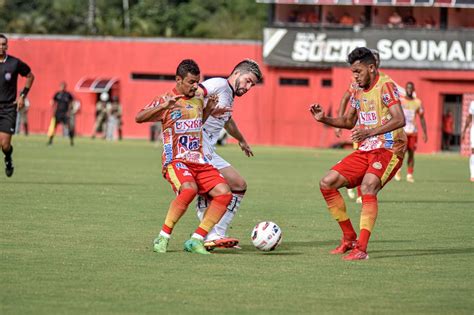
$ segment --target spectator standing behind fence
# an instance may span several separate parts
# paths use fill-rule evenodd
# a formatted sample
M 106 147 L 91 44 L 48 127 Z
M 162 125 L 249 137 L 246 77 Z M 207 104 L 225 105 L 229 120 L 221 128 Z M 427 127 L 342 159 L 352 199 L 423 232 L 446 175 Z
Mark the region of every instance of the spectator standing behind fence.
M 97 134 L 98 133 L 105 133 L 106 129 L 107 117 L 107 106 L 109 99 L 109 94 L 106 92 L 104 92 L 100 94 L 98 102 L 96 104 L 96 114 L 94 127 L 92 137 L 94 140 Z
M 23 107 L 17 111 L 16 128 L 15 127 L 16 133 L 16 134 L 20 134 L 21 130 L 22 125 L 23 126 L 23 130 L 25 135 L 28 136 L 29 133 L 28 128 L 28 111 L 30 106 L 30 102 L 28 98 L 25 98 L 24 103 L 25 101 L 25 103 L 24 107 Z
M 339 22 L 340 25 L 345 26 L 352 26 L 354 25 L 354 21 L 353 17 L 346 12 L 345 11 Z
M 448 110 L 444 116 L 443 114 L 442 121 L 442 150 L 450 150 L 450 146 L 453 133 L 454 129 L 453 127 L 454 123 L 452 112 L 451 110 Z
M 401 28 L 403 27 L 403 23 L 402 18 L 397 11 L 394 11 L 388 20 L 388 26 L 391 28 Z
M 330 10 L 325 17 L 325 22 L 328 24 L 338 24 L 339 22 L 332 12 Z
M 121 132 L 122 111 L 122 107 L 118 100 L 118 96 L 112 96 L 112 102 L 107 103 L 106 110 L 107 116 L 106 135 L 106 139 L 110 141 L 114 140 L 115 134 L 118 130 L 118 137 L 120 141 L 122 137 Z

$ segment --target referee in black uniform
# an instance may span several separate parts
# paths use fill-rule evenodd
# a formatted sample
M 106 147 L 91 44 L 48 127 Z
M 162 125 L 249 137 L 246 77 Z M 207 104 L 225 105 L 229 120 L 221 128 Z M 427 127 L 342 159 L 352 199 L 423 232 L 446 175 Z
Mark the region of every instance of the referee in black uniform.
M 13 174 L 14 168 L 12 158 L 13 148 L 11 145 L 11 138 L 15 131 L 16 119 L 18 110 L 24 107 L 25 103 L 25 99 L 31 87 L 34 80 L 34 76 L 29 66 L 19 59 L 7 54 L 8 44 L 8 38 L 4 35 L 0 33 L 0 145 L 4 154 L 5 168 L 5 173 L 10 178 Z M 18 74 L 27 78 L 25 86 L 17 98 L 17 86 Z

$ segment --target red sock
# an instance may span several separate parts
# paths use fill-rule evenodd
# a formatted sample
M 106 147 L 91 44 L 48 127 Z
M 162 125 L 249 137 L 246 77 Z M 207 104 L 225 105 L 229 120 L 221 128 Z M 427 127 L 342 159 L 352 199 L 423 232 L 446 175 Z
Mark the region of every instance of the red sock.
M 163 224 L 162 229 L 162 231 L 168 234 L 169 236 L 172 232 L 173 228 L 170 227 L 165 224 Z
M 166 217 L 165 222 L 161 230 L 169 235 L 172 231 L 174 227 L 179 220 L 185 212 L 188 206 L 192 201 L 196 195 L 196 191 L 189 189 L 183 189 L 171 203 Z
M 358 248 L 366 253 L 367 249 L 368 243 L 370 236 L 375 224 L 378 212 L 378 205 L 377 196 L 368 194 L 362 196 L 362 205 L 360 225 L 361 230 L 359 235 Z
M 208 233 L 209 232 L 200 227 L 199 227 L 193 232 L 201 236 L 203 237 L 201 238 L 205 238 L 207 235 Z
M 408 174 L 413 175 L 414 171 L 414 167 L 407 167 L 407 172 Z
M 358 186 L 357 189 L 357 195 L 358 197 L 362 197 L 361 186 Z
M 344 221 L 338 222 L 343 232 L 343 234 L 344 240 L 351 241 L 353 241 L 357 239 L 357 236 L 355 231 L 351 223 L 350 219 Z
M 217 224 L 222 217 L 226 213 L 227 207 L 231 201 L 233 196 L 230 192 L 227 194 L 220 195 L 214 197 L 205 213 L 203 218 L 199 226 L 194 233 L 205 237 L 215 224 Z
M 366 252 L 368 243 L 371 233 L 370 231 L 366 229 L 362 229 L 360 232 L 358 244 L 358 248 L 363 251 Z

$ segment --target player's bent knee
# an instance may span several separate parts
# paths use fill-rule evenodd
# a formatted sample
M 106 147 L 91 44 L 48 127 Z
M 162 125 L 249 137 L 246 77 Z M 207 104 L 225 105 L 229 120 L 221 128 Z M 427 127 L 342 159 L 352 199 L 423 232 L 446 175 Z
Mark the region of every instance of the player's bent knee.
M 228 193 L 223 194 L 213 197 L 213 201 L 214 201 L 222 205 L 227 207 L 227 206 L 231 201 L 233 196 L 232 195 L 229 191 Z
M 209 195 L 213 198 L 216 196 L 226 194 L 230 194 L 231 192 L 231 190 L 228 184 L 222 183 L 220 183 L 214 187 L 209 193 Z
M 194 182 L 185 182 L 184 184 L 183 182 L 180 188 L 180 191 L 187 190 L 193 190 L 197 195 L 198 188 L 196 183 Z
M 246 181 L 242 178 L 240 178 L 240 179 L 232 183 L 229 183 L 229 184 L 231 191 L 246 191 L 247 187 L 247 185 Z
M 377 194 L 378 190 L 379 190 L 378 187 L 377 183 L 373 183 L 371 182 L 369 183 L 363 183 L 361 184 L 361 188 L 362 194 Z
M 320 180 L 319 185 L 321 189 L 330 189 L 335 188 L 333 187 L 335 182 L 331 177 L 327 176 Z

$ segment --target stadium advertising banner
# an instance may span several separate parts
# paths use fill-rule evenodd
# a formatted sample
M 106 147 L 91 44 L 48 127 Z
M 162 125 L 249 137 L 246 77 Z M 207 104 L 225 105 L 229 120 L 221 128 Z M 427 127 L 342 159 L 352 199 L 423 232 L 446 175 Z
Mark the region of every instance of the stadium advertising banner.
M 448 31 L 438 32 L 430 30 L 362 30 L 358 33 L 352 30 L 324 30 L 273 28 L 265 28 L 264 35 L 263 57 L 266 63 L 272 66 L 283 67 L 296 67 L 319 68 L 346 65 L 347 56 L 354 48 L 363 46 L 377 49 L 380 54 L 381 62 L 385 68 L 451 69 L 474 70 L 473 46 L 474 42 L 474 32 Z

